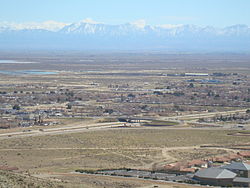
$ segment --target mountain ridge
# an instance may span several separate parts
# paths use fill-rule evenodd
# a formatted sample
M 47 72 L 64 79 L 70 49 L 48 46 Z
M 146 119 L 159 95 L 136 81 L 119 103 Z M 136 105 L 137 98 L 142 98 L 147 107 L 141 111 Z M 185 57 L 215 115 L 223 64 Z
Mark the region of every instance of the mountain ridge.
M 38 23 L 32 26 L 31 24 L 25 25 L 9 23 L 4 22 L 0 23 L 0 33 L 11 31 L 32 30 L 45 30 L 55 32 L 65 33 L 70 34 L 70 33 L 79 34 L 88 34 L 92 33 L 93 34 L 101 31 L 105 32 L 114 30 L 132 32 L 130 31 L 145 32 L 164 32 L 174 33 L 174 31 L 178 31 L 180 34 L 180 31 L 186 31 L 194 33 L 204 32 L 216 34 L 226 34 L 224 33 L 231 34 L 246 34 L 250 35 L 250 27 L 244 24 L 237 24 L 221 28 L 210 26 L 205 26 L 203 27 L 195 25 L 189 24 L 179 24 L 173 25 L 169 24 L 168 27 L 165 25 L 153 26 L 149 25 L 139 26 L 133 23 L 129 23 L 114 25 L 99 23 L 91 23 L 82 21 L 80 22 L 68 24 L 59 23 L 50 21 L 51 22 L 43 22 L 39 27 Z M 52 28 L 58 28 L 56 29 L 48 29 L 49 23 Z
M 44 28 L 36 25 L 33 27 L 29 25 L 26 27 L 4 24 L 0 24 L 0 49 L 5 47 L 9 48 L 46 49 L 102 49 L 132 49 L 147 49 L 184 50 L 233 51 L 250 51 L 250 27 L 243 24 L 238 24 L 222 28 L 218 28 L 210 26 L 182 25 L 162 25 L 164 26 L 139 25 L 131 23 L 116 25 L 111 25 L 100 23 L 91 23 L 82 21 L 82 22 L 75 23 L 64 25 L 60 23 L 49 22 L 48 24 L 44 24 Z M 58 28 L 56 29 L 48 29 L 49 24 L 51 24 L 51 28 Z M 58 26 L 53 26 L 54 23 Z

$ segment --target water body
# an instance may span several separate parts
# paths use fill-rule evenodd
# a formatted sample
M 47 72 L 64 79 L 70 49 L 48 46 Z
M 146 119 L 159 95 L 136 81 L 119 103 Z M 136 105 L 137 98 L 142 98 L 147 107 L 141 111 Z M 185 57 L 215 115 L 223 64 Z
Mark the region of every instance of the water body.
M 38 62 L 29 62 L 23 61 L 9 60 L 0 60 L 0 64 L 25 64 L 36 63 Z
M 21 71 L 0 71 L 0 74 L 16 75 L 21 75 L 25 74 L 30 75 L 46 75 L 53 74 L 57 74 L 57 72 L 44 71 L 36 70 L 23 70 Z

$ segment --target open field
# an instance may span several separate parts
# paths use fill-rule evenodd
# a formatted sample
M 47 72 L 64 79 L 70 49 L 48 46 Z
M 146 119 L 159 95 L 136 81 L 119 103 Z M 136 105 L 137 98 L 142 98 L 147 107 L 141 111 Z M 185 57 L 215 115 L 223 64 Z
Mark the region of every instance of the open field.
M 53 170 L 66 172 L 80 167 L 93 169 L 104 168 L 138 167 L 142 168 L 147 167 L 155 161 L 166 160 L 170 160 L 170 162 L 178 161 L 180 158 L 175 158 L 167 151 L 176 148 L 181 151 L 186 149 L 205 144 L 223 145 L 226 147 L 239 144 L 245 144 L 250 141 L 248 137 L 243 137 L 229 136 L 228 133 L 232 131 L 194 130 L 174 130 L 134 129 L 125 129 L 123 130 L 108 130 L 69 134 L 60 135 L 40 136 L 25 138 L 14 138 L 1 141 L 1 159 L 4 164 L 18 166 L 20 169 L 34 171 L 46 171 Z M 181 156 L 185 159 L 190 159 L 190 157 Z M 163 154 L 165 150 L 166 155 Z
M 225 154 L 229 152 L 227 148 L 233 145 L 249 143 L 249 137 L 244 137 L 230 136 L 227 134 L 235 131 L 215 130 L 174 130 L 168 129 L 164 130 L 150 129 L 119 129 L 115 130 L 107 130 L 59 135 L 37 136 L 26 138 L 12 138 L 1 141 L 1 165 L 14 166 L 18 167 L 20 171 L 27 172 L 33 176 L 60 179 L 66 180 L 70 183 L 78 183 L 83 182 L 91 186 L 95 184 L 92 177 L 85 176 L 83 179 L 76 176 L 72 176 L 68 174 L 77 169 L 96 169 L 119 168 L 125 167 L 128 168 L 151 169 L 156 166 L 161 164 L 183 160 L 187 160 L 204 157 L 213 156 L 220 154 Z M 147 185 L 149 183 L 133 180 L 131 185 L 131 180 L 116 180 L 111 177 L 106 180 L 110 183 L 111 180 L 117 183 L 116 187 L 122 187 L 123 184 L 127 184 L 131 187 Z M 199 146 L 208 144 L 224 146 L 226 148 L 200 148 Z M 103 186 L 104 182 L 103 177 L 95 177 L 97 182 L 101 181 L 100 185 Z
M 129 167 L 147 169 L 152 168 L 155 163 L 172 162 L 180 160 L 194 158 L 194 154 L 199 157 L 203 154 L 197 155 L 198 153 L 213 155 L 220 153 L 225 153 L 222 148 L 219 153 L 215 151 L 209 152 L 209 149 L 194 149 L 203 144 L 224 144 L 227 140 L 227 146 L 244 143 L 250 139 L 246 138 L 244 139 L 237 137 L 232 137 L 227 135 L 228 131 L 174 130 L 162 130 L 124 129 L 121 130 L 109 130 L 60 135 L 40 136 L 25 138 L 13 138 L 1 141 L 1 165 L 14 166 L 18 167 L 19 171 L 28 172 L 32 175 L 40 177 L 54 177 L 56 173 L 70 173 L 79 168 L 86 169 L 99 169 Z M 87 177 L 83 178 L 62 174 L 55 177 L 61 179 L 77 183 L 78 182 L 90 183 L 91 188 L 93 181 Z M 147 185 L 147 183 L 139 183 L 133 180 L 135 184 L 127 182 L 131 187 L 138 186 Z M 100 177 L 94 177 L 98 180 L 97 182 L 101 181 L 100 185 L 109 184 Z M 116 182 L 118 187 L 124 184 L 127 180 Z M 188 148 L 188 154 L 182 156 L 181 152 L 185 152 Z

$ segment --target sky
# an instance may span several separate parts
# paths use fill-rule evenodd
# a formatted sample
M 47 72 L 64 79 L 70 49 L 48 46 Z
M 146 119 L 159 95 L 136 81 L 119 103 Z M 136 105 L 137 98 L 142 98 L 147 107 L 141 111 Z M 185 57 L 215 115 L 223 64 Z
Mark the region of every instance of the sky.
M 238 24 L 245 24 L 250 26 L 250 0 L 0 0 L 0 22 L 13 22 L 17 23 L 30 22 L 42 22 L 52 20 L 59 22 L 70 23 L 78 22 L 85 19 L 107 24 L 116 24 L 131 23 L 140 20 L 140 22 L 145 22 L 150 25 L 179 24 L 191 24 L 203 26 L 210 25 L 210 26 L 221 27 Z

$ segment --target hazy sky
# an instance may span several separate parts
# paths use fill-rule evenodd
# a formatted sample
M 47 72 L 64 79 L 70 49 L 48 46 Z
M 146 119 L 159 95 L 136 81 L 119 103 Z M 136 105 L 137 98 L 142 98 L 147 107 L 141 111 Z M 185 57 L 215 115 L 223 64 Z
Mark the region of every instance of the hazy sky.
M 208 25 L 217 26 L 221 27 L 236 24 L 245 24 L 250 25 L 250 0 L 0 0 L 0 22 L 4 21 L 13 22 L 41 22 L 51 20 L 69 23 L 76 22 L 88 18 L 107 24 L 119 24 L 131 22 L 138 20 L 145 20 L 147 24 L 153 25 L 170 24 L 194 24 L 203 26 Z

